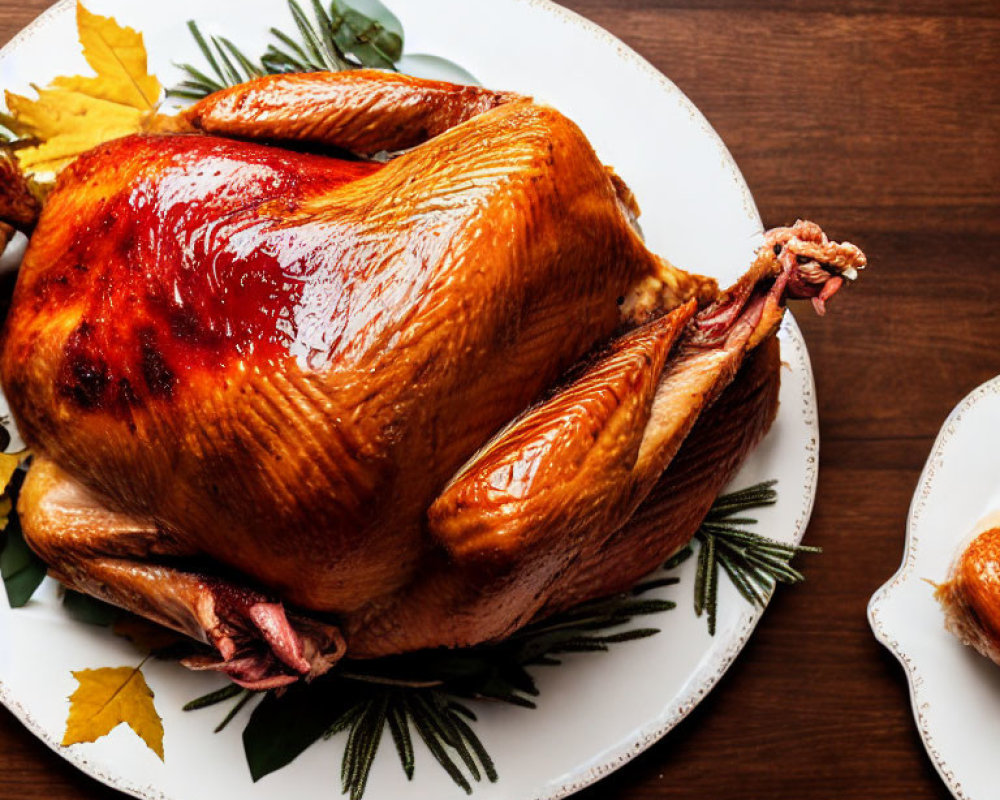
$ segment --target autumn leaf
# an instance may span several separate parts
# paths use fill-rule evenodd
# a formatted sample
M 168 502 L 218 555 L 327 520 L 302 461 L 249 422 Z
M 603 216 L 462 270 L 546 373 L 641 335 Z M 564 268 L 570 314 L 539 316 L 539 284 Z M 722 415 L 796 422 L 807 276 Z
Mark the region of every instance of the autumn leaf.
M 92 14 L 79 2 L 77 8 L 77 26 L 84 57 L 95 72 L 95 77 L 78 76 L 56 77 L 48 87 L 34 87 L 38 98 L 33 99 L 7 92 L 6 101 L 10 114 L 2 119 L 4 124 L 21 137 L 39 141 L 37 145 L 19 149 L 16 154 L 23 168 L 36 172 L 58 171 L 82 153 L 103 142 L 140 131 L 155 109 L 161 93 L 161 86 L 157 78 L 148 72 L 147 55 L 142 35 L 131 28 L 120 26 L 115 19 Z
M 163 761 L 163 722 L 154 708 L 153 695 L 145 680 L 140 667 L 128 667 L 89 669 L 72 672 L 80 685 L 70 698 L 70 705 L 63 745 L 97 741 L 124 721 Z
M 7 527 L 9 516 L 13 507 L 13 499 L 10 494 L 16 494 L 16 486 L 13 491 L 11 483 L 17 469 L 21 462 L 28 457 L 30 451 L 26 450 L 18 453 L 0 453 L 0 532 Z
M 142 35 L 130 28 L 120 26 L 112 17 L 103 17 L 90 12 L 79 2 L 77 8 L 77 21 L 80 40 L 86 60 L 97 74 L 98 78 L 56 78 L 54 85 L 150 112 L 155 108 L 161 93 L 161 86 L 157 78 L 147 73 L 147 56 Z
M 0 453 L 0 492 L 5 492 L 17 468 L 25 456 L 25 453 L 10 454 L 6 453 Z M 3 515 L 6 516 L 6 511 Z

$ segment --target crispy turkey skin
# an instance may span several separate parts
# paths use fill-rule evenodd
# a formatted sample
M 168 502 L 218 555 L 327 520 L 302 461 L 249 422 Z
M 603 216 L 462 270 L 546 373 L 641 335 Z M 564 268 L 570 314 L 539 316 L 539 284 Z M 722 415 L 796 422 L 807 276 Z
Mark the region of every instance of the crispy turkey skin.
M 971 540 L 964 545 L 951 566 L 947 580 L 936 587 L 935 596 L 944 611 L 945 627 L 963 643 L 970 646 L 1000 666 L 1000 513 L 995 512 L 982 519 L 974 531 Z
M 64 171 L 46 204 L 24 260 L 4 332 L 0 377 L 22 433 L 36 456 L 19 503 L 26 537 L 63 581 L 214 645 L 219 657 L 193 659 L 193 667 L 220 669 L 247 687 L 266 688 L 323 672 L 343 654 L 368 657 L 439 645 L 460 646 L 503 636 L 541 612 L 630 584 L 690 537 L 718 489 L 767 429 L 776 411 L 778 356 L 773 337 L 787 296 L 812 298 L 818 308 L 865 259 L 859 250 L 831 242 L 810 222 L 774 231 L 744 279 L 720 295 L 713 280 L 679 270 L 646 249 L 634 225 L 636 203 L 620 179 L 603 166 L 579 128 L 559 112 L 520 96 L 374 72 L 267 77 L 212 95 L 167 125 L 174 132 L 123 138 L 86 153 Z M 403 150 L 385 163 L 346 156 Z M 661 509 L 661 528 L 649 527 L 650 509 Z

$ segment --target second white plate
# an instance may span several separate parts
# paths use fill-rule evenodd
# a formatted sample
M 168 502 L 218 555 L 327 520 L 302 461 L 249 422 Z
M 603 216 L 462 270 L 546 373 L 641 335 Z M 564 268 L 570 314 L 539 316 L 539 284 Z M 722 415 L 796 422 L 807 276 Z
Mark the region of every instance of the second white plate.
M 899 571 L 872 597 L 867 613 L 875 636 L 901 661 L 909 682 L 915 720 L 930 757 L 949 788 L 959 800 L 995 800 L 1000 792 L 1000 762 L 996 759 L 1000 738 L 1000 668 L 946 631 L 931 582 L 943 582 L 958 551 L 981 518 L 1000 509 L 1000 376 L 978 387 L 955 408 L 942 427 L 924 469 L 911 504 L 904 557 Z

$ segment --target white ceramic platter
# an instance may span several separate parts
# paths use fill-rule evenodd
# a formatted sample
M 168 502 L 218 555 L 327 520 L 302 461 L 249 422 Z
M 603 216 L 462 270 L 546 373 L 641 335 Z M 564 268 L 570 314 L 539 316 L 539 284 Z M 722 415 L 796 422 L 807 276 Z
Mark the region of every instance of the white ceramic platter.
M 760 239 L 760 219 L 745 183 L 722 142 L 683 94 L 645 61 L 607 33 L 553 4 L 523 0 L 388 0 L 405 28 L 407 52 L 442 55 L 468 69 L 484 85 L 529 93 L 556 106 L 580 124 L 606 163 L 613 165 L 634 190 L 643 208 L 642 223 L 651 248 L 680 265 L 730 281 L 743 271 Z M 622 765 L 673 728 L 711 690 L 743 646 L 761 616 L 722 581 L 717 635 L 713 639 L 691 609 L 694 562 L 686 563 L 680 585 L 660 591 L 680 607 L 655 619 L 661 635 L 616 647 L 611 653 L 571 657 L 562 667 L 537 670 L 541 695 L 537 711 L 481 705 L 477 730 L 498 765 L 500 782 L 476 785 L 478 798 L 563 798 Z M 328 798 L 338 794 L 340 745 L 317 744 L 292 765 L 252 785 L 242 752 L 239 721 L 217 737 L 210 733 L 219 712 L 182 713 L 182 703 L 219 685 L 219 678 L 190 673 L 171 663 L 148 663 L 144 668 L 165 727 L 163 764 L 124 725 L 97 743 L 60 747 L 75 669 L 136 664 L 133 648 L 103 630 L 71 622 L 56 601 L 54 586 L 48 584 L 26 608 L 11 612 L 0 600 L 0 700 L 60 755 L 95 777 L 138 797 L 177 800 Z M 804 342 L 790 317 L 781 332 L 784 362 L 781 409 L 771 433 L 746 464 L 735 483 L 740 486 L 778 478 L 780 502 L 759 514 L 761 531 L 784 541 L 798 542 L 808 521 L 815 491 L 818 438 L 812 376 Z M 138 3 L 131 0 L 90 0 L 91 9 L 144 32 L 152 69 L 166 86 L 181 78 L 172 62 L 200 60 L 184 22 L 193 17 L 206 32 L 222 33 L 252 52 L 263 52 L 269 27 L 293 28 L 284 0 L 173 0 L 167 3 Z M 73 3 L 67 0 L 54 7 L 0 52 L 0 87 L 21 91 L 59 75 L 86 71 L 75 36 Z M 389 745 L 377 757 L 366 798 L 442 799 L 463 797 L 418 742 L 416 777 L 408 785 Z
M 908 677 L 915 720 L 930 757 L 956 798 L 963 800 L 994 800 L 1000 791 L 1000 764 L 996 759 L 1000 733 L 1000 668 L 946 632 L 932 584 L 944 581 L 954 560 L 984 517 L 1000 509 L 1000 376 L 976 388 L 952 412 L 939 433 L 911 503 L 903 561 L 897 573 L 872 597 L 867 613 L 875 635 L 900 661 Z

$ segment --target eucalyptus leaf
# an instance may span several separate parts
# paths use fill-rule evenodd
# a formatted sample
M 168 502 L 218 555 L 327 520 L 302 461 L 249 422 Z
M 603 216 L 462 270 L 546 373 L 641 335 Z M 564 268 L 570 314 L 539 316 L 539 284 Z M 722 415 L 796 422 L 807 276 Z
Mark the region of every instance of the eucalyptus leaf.
M 396 15 L 380 0 L 351 0 L 347 3 L 342 0 L 332 0 L 332 4 L 350 8 L 377 23 L 388 32 L 393 34 L 401 40 L 405 37 L 402 24 Z
M 290 763 L 315 742 L 319 740 L 336 718 L 345 712 L 352 701 L 343 683 L 327 678 L 317 680 L 310 684 L 299 683 L 287 688 L 281 695 L 271 692 L 255 707 L 243 732 L 244 753 L 254 782 Z
M 28 546 L 24 539 L 16 510 L 11 509 L 4 535 L 3 548 L 0 554 L 0 571 L 8 599 L 11 608 L 19 608 L 27 604 L 46 575 L 47 569 L 46 565 Z
M 334 40 L 343 52 L 353 55 L 366 67 L 392 69 L 402 54 L 403 48 L 402 29 L 393 15 L 386 9 L 386 14 L 394 20 L 397 30 L 392 30 L 379 20 L 343 3 L 334 1 L 331 7 L 332 35 Z
M 476 86 L 481 86 L 480 82 L 468 71 L 454 62 L 442 57 L 428 54 L 405 54 L 397 63 L 397 68 L 404 73 L 422 78 L 447 81 L 455 83 Z

